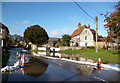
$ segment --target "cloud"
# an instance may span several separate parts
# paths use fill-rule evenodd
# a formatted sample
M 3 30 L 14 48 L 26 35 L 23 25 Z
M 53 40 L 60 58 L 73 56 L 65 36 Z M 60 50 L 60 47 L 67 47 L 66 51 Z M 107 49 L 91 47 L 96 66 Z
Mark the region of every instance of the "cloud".
M 21 30 L 21 29 L 16 28 L 12 26 L 10 26 L 9 29 L 11 34 L 13 35 L 14 34 L 18 34 L 22 36 L 23 36 L 23 34 Z
M 16 23 L 16 24 L 20 24 L 24 25 L 25 24 L 29 24 L 31 22 L 27 20 L 23 20 L 25 21 L 17 22 Z
M 22 24 L 29 24 L 31 22 L 27 20 L 26 20 L 22 22 L 24 23 Z
M 64 28 L 62 29 L 57 29 L 53 30 L 50 32 L 50 36 L 55 37 L 60 37 L 64 34 L 69 34 L 71 32 L 70 28 Z

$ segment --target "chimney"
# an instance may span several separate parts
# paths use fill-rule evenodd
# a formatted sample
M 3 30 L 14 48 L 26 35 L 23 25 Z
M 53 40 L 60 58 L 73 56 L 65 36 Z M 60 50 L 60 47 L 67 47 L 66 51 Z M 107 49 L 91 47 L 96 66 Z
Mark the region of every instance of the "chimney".
M 90 25 L 88 23 L 88 27 L 90 30 Z
M 80 21 L 78 24 L 78 29 L 80 29 L 81 25 Z

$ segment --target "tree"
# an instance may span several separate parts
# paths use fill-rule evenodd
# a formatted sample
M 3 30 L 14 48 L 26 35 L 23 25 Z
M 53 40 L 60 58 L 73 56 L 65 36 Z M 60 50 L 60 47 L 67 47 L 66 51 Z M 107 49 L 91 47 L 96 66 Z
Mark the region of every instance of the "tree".
M 107 24 L 104 25 L 107 30 L 109 36 L 112 37 L 116 37 L 120 36 L 120 1 L 117 6 L 114 7 L 116 8 L 115 12 L 114 12 L 110 14 L 107 12 L 105 13 L 107 14 L 100 14 L 105 16 L 105 20 L 103 21 Z
M 15 42 L 11 35 L 9 33 L 8 38 L 8 48 L 12 48 L 10 47 L 14 46 Z
M 46 44 L 47 43 L 49 38 L 47 32 L 44 30 L 46 29 L 44 29 L 38 25 L 33 25 L 35 26 L 31 26 L 26 29 L 24 33 L 24 38 L 26 38 L 26 39 L 34 44 L 40 44 L 38 45 Z
M 68 34 L 64 34 L 63 36 L 62 34 L 62 42 L 61 42 L 63 46 L 70 46 L 71 35 L 70 37 Z
M 118 45 L 118 41 L 120 38 L 120 3 L 119 1 L 118 5 L 115 6 L 116 9 L 115 12 L 109 14 L 107 11 L 106 14 L 102 14 L 100 15 L 104 15 L 105 18 L 104 21 L 106 24 L 104 25 L 106 30 L 107 30 L 108 36 L 109 37 L 111 41 L 108 41 L 112 43 L 113 39 L 114 41 L 116 37 L 117 41 L 116 41 Z

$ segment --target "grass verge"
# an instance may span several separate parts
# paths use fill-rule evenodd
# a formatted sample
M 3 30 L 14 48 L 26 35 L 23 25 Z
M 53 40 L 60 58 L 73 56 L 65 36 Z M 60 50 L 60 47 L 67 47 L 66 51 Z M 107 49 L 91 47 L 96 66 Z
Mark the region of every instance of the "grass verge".
M 31 52 L 44 52 L 41 50 L 34 50 L 30 49 Z
M 99 56 L 101 57 L 101 62 L 106 63 L 116 64 L 120 64 L 120 61 L 118 59 L 118 55 L 119 51 L 117 50 L 114 52 L 109 52 L 103 49 L 99 49 L 97 53 L 95 49 L 82 49 L 80 50 L 65 50 L 59 51 L 59 52 L 70 55 L 73 54 L 71 55 L 76 55 L 76 54 L 80 56 L 78 57 L 86 57 L 92 59 L 98 60 Z
M 7 63 L 10 55 L 9 56 L 8 52 L 4 52 L 3 50 L 2 55 L 2 67 L 6 66 Z

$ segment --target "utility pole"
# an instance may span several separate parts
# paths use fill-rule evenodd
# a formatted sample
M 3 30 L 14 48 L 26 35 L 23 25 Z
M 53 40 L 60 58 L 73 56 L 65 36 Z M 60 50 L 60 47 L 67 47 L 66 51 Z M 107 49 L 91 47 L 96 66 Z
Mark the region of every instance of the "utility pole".
M 98 17 L 96 15 L 96 52 L 98 52 L 98 46 L 97 39 L 97 35 L 98 25 L 97 27 L 98 23 Z

